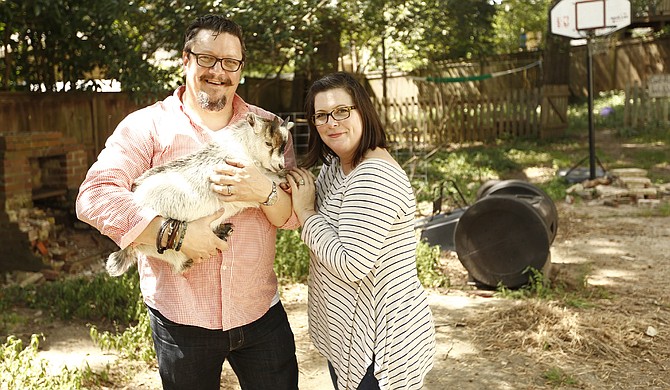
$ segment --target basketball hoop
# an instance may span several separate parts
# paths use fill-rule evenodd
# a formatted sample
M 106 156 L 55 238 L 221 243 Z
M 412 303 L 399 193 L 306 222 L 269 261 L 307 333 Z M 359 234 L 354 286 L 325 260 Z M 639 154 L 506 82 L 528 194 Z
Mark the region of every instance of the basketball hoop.
M 561 0 L 550 9 L 551 33 L 576 39 L 608 35 L 631 24 L 631 9 L 630 0 Z
M 592 58 L 594 54 L 601 54 L 608 51 L 611 46 L 610 34 L 629 25 L 631 21 L 631 9 L 630 0 L 561 0 L 550 9 L 551 32 L 557 35 L 561 35 L 575 39 L 586 38 L 587 42 L 586 68 L 587 72 L 589 132 L 589 153 L 590 179 L 596 179 L 596 160 L 593 115 L 593 69 Z

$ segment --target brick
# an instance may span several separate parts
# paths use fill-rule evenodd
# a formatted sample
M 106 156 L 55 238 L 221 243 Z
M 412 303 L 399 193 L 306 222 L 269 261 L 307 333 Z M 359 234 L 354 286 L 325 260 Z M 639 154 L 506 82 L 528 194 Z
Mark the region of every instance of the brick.
M 652 198 L 656 198 L 658 196 L 658 192 L 657 188 L 632 188 L 630 189 L 629 190 L 631 195 L 638 197 Z
M 646 177 L 621 177 L 617 180 L 621 183 L 621 185 L 627 188 L 643 188 L 650 187 L 652 184 L 650 179 Z
M 609 171 L 612 175 L 619 177 L 646 177 L 648 172 L 644 169 L 638 168 L 616 168 L 618 169 L 613 169 Z

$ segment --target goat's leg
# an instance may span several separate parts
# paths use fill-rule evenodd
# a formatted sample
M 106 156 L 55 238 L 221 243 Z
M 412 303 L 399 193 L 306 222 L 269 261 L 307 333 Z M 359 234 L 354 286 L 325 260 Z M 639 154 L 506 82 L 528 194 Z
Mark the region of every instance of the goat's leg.
M 232 223 L 222 223 L 214 229 L 214 233 L 220 238 L 225 241 L 227 241 L 227 237 L 229 237 L 233 232 L 234 231 Z

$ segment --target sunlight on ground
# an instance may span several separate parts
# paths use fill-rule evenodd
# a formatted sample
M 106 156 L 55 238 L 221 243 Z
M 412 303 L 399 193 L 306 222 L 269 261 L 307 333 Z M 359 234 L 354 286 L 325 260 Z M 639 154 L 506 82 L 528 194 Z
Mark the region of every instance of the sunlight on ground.
M 438 356 L 448 357 L 452 359 L 457 359 L 469 355 L 475 355 L 480 352 L 473 344 L 458 337 L 453 337 L 454 332 L 458 332 L 464 325 L 459 322 L 463 315 L 458 312 L 461 310 L 470 311 L 477 307 L 481 307 L 485 304 L 491 303 L 493 299 L 486 299 L 478 297 L 453 295 L 444 295 L 430 291 L 428 295 L 428 301 L 436 321 L 435 325 L 437 333 Z
M 524 174 L 530 182 L 537 183 L 543 183 L 552 180 L 556 173 L 555 169 L 547 167 L 530 167 L 523 170 Z
M 451 310 L 456 310 L 480 305 L 484 303 L 483 301 L 479 301 L 468 296 L 461 296 L 441 295 L 437 293 L 429 293 L 429 305 L 438 305 L 444 308 Z
M 37 355 L 38 359 L 42 359 L 47 362 L 47 372 L 51 375 L 57 375 L 61 373 L 66 366 L 69 370 L 77 369 L 84 369 L 87 365 L 94 371 L 101 371 L 106 365 L 111 364 L 118 359 L 117 355 L 113 353 L 101 352 L 100 348 L 94 345 L 90 339 L 82 338 L 57 343 L 48 349 L 39 351 Z
M 562 243 L 562 248 L 552 248 L 553 262 L 578 263 L 582 263 L 591 260 L 583 257 L 584 252 L 596 255 L 623 256 L 628 254 L 629 250 L 621 244 L 607 239 L 594 239 L 586 241 L 576 242 L 567 240 Z M 575 256 L 578 252 L 581 256 Z
M 586 245 L 592 249 L 592 253 L 598 254 L 611 255 L 623 255 L 627 253 L 627 249 L 623 248 L 621 244 L 614 242 L 608 239 L 593 239 L 586 242 Z
M 576 264 L 585 263 L 589 260 L 581 256 L 576 256 L 577 254 L 581 254 L 581 252 L 571 248 L 565 246 L 561 248 L 551 248 L 552 263 L 557 263 Z M 571 245 L 571 242 L 566 240 L 563 244 Z
M 587 278 L 587 283 L 591 285 L 598 286 L 603 286 L 612 284 L 616 281 L 613 279 L 621 279 L 633 281 L 637 279 L 638 275 L 631 272 L 614 269 L 600 269 L 596 272 L 595 272 Z
M 621 145 L 623 148 L 632 149 L 644 149 L 661 147 L 665 146 L 665 143 L 661 141 L 656 141 L 658 142 L 648 143 L 634 143 L 636 144 L 629 143 L 625 143 Z

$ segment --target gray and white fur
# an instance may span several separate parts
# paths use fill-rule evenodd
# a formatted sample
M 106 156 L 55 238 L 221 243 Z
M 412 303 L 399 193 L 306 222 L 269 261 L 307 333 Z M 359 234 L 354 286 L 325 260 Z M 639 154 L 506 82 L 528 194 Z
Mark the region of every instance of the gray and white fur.
M 224 240 L 232 230 L 232 224 L 221 224 L 224 220 L 249 207 L 259 207 L 259 203 L 238 201 L 230 202 L 225 201 L 225 197 L 211 190 L 209 177 L 213 172 L 211 168 L 229 158 L 252 162 L 276 183 L 282 181 L 286 174 L 285 170 L 284 151 L 293 123 L 286 120 L 282 122 L 277 118 L 269 120 L 250 112 L 245 118 L 235 123 L 228 128 L 217 132 L 213 141 L 200 150 L 149 170 L 136 179 L 132 187 L 134 198 L 138 205 L 154 210 L 163 217 L 189 222 L 213 214 L 223 208 L 224 214 L 212 223 L 212 230 Z M 159 254 L 155 245 L 137 244 L 115 252 L 109 255 L 106 265 L 107 272 L 112 276 L 120 276 L 137 262 L 138 251 L 171 264 L 176 272 L 185 272 L 194 262 L 180 251 L 169 249 Z

